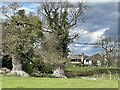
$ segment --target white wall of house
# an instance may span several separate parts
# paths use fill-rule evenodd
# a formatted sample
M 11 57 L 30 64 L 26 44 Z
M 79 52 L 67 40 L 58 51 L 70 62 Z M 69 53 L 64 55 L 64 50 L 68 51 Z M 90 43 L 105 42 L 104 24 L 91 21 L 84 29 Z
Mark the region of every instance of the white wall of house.
M 92 61 L 90 59 L 89 61 L 85 60 L 84 61 L 84 65 L 92 65 Z

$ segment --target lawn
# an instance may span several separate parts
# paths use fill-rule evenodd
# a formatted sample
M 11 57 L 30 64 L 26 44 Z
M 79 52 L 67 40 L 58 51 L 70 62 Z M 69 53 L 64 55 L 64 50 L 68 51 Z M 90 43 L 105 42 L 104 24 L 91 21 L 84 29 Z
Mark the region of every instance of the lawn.
M 91 80 L 79 78 L 64 78 L 66 79 L 60 78 L 43 78 L 29 77 L 25 78 L 21 77 L 12 77 L 14 76 L 10 77 L 12 76 L 7 77 L 9 76 L 0 77 L 2 78 L 2 88 L 118 88 L 118 81 L 116 80 Z

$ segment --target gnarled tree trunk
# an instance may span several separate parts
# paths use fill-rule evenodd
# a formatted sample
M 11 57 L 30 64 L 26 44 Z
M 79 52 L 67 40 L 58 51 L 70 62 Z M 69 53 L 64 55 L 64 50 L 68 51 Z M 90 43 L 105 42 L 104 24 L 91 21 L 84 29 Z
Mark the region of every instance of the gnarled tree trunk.
M 53 71 L 53 76 L 60 78 L 67 78 L 65 75 L 64 68 L 65 70 L 65 68 L 64 64 L 60 65 L 57 65 L 56 69 L 54 70 Z
M 12 63 L 13 67 L 11 72 L 7 74 L 10 75 L 14 75 L 24 77 L 28 77 L 30 75 L 28 74 L 22 70 L 22 66 L 21 61 L 18 57 L 17 59 L 15 55 L 12 55 Z
M 13 66 L 12 71 L 19 70 L 17 71 L 22 70 L 22 66 L 21 62 L 17 57 L 16 59 L 15 55 L 12 55 L 12 64 Z

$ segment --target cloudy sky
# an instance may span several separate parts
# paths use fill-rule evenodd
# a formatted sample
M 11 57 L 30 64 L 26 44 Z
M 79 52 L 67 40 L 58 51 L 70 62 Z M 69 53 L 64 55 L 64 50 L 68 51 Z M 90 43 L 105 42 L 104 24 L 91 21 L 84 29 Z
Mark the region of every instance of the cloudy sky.
M 84 35 L 81 36 L 75 39 L 73 43 L 71 43 L 68 47 L 70 48 L 71 52 L 72 53 L 77 54 L 84 53 L 88 55 L 91 55 L 101 52 L 101 49 L 100 48 L 96 48 L 92 45 L 89 43 L 95 43 L 97 39 L 97 37 L 102 36 L 100 35 L 110 36 L 114 37 L 117 36 L 118 32 L 118 3 L 116 2 L 87 2 L 89 3 L 85 3 L 88 4 L 91 8 L 93 9 L 91 9 L 86 13 L 85 13 L 83 17 L 85 21 L 85 23 L 79 23 L 78 27 L 74 28 L 74 30 L 71 30 L 70 34 L 72 35 L 74 33 L 79 33 L 84 32 Z M 35 12 L 37 7 L 40 5 L 37 3 L 33 3 L 25 2 L 27 3 L 22 3 L 22 8 L 20 9 L 24 9 L 28 12 L 30 11 Z M 2 4 L 0 4 L 0 5 L 4 5 Z M 89 44 L 84 44 L 87 43 Z
M 74 43 L 70 44 L 69 47 L 71 49 L 72 53 L 78 54 L 83 52 L 84 53 L 88 55 L 91 55 L 101 52 L 101 49 L 99 48 L 95 48 L 93 45 L 89 44 L 91 45 L 87 44 L 87 46 L 86 43 L 91 43 L 95 43 L 97 39 L 97 37 L 102 36 L 100 35 L 110 36 L 114 38 L 117 38 L 118 32 L 118 3 L 116 2 L 90 2 L 87 4 L 93 8 L 90 11 L 84 15 L 84 18 L 86 22 L 82 24 L 81 24 L 73 31 L 77 32 L 81 31 L 78 29 L 82 29 L 88 34 L 86 34 L 81 37 L 74 40 Z M 83 44 L 81 43 L 85 43 L 85 44 Z

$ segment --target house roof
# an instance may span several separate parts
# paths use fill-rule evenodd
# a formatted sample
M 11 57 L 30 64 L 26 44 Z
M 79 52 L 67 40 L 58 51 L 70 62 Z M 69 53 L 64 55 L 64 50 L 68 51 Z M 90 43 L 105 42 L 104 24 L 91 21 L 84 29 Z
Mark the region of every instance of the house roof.
M 69 57 L 67 58 L 72 59 L 80 59 L 80 55 L 76 54 L 71 54 L 67 56 Z M 88 60 L 92 59 L 91 58 L 90 56 L 86 56 L 86 54 L 84 58 Z

